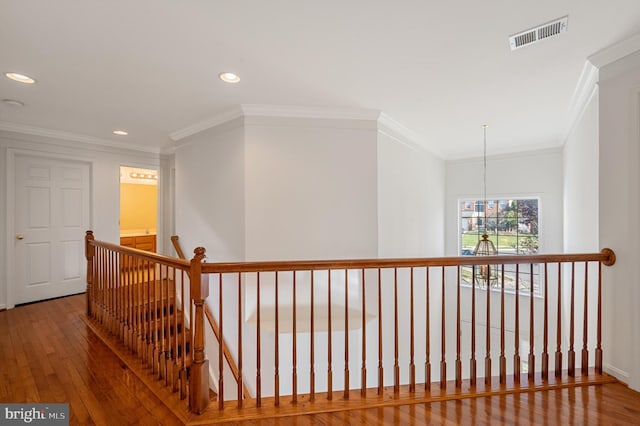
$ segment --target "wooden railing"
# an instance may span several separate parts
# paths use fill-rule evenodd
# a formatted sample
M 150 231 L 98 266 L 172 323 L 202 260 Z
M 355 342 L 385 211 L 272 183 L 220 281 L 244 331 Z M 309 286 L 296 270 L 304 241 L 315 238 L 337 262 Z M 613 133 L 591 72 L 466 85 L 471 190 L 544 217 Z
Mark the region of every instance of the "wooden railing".
M 201 272 L 201 264 L 204 257 L 204 248 L 197 248 L 191 261 L 182 260 L 95 240 L 92 231 L 88 231 L 85 240 L 85 251 L 87 262 L 87 313 L 97 324 L 110 333 L 140 359 L 163 384 L 184 399 L 188 397 L 189 409 L 195 413 L 203 413 L 209 402 L 209 368 L 204 356 L 204 322 L 203 303 L 208 294 L 208 275 Z
M 244 383 L 242 383 L 242 378 L 239 373 L 236 363 L 225 341 L 221 339 L 220 329 L 215 319 L 213 314 L 206 304 L 204 306 L 204 311 L 207 322 L 212 331 L 217 343 L 222 345 L 224 358 L 228 367 L 236 382 L 241 385 L 241 387 L 243 394 L 239 398 L 240 400 L 250 398 L 251 396 L 249 391 Z M 170 237 L 170 239 L 179 259 L 186 259 L 179 240 L 179 236 L 175 235 Z
M 154 345 L 156 332 L 138 328 L 140 315 L 117 306 L 118 301 L 127 299 L 127 278 L 117 268 L 118 259 L 128 265 L 136 259 L 146 269 L 153 264 L 161 277 L 182 276 L 174 285 L 190 288 L 190 301 L 179 306 L 191 322 L 192 357 L 181 361 L 166 358 L 181 371 L 189 371 L 188 386 L 192 412 L 201 413 L 206 406 L 208 360 L 204 360 L 204 334 L 205 302 L 218 317 L 218 359 L 211 367 L 217 371 L 217 405 L 206 411 L 220 416 L 261 417 L 267 414 L 286 415 L 296 412 L 318 412 L 534 390 L 603 381 L 602 314 L 602 265 L 614 265 L 616 255 L 609 249 L 589 254 L 274 262 L 202 263 L 205 249 L 198 249 L 192 262 L 152 255 L 95 241 L 88 234 L 87 243 L 89 312 L 94 318 L 134 343 L 132 347 L 144 354 L 144 345 Z M 224 397 L 225 340 L 236 345 L 230 355 L 237 361 L 236 397 Z M 167 354 L 168 348 L 155 344 L 152 353 Z M 255 397 L 248 398 L 245 385 Z

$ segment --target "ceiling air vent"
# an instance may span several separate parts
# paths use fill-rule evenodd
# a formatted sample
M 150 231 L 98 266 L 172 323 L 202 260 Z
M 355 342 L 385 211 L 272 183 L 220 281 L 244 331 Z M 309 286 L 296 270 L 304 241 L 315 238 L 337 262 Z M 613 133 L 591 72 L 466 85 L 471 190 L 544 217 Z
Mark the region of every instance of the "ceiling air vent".
M 528 30 L 510 36 L 509 39 L 511 50 L 515 50 L 528 45 L 536 43 L 544 39 L 555 36 L 566 31 L 568 22 L 568 16 L 563 17 Z

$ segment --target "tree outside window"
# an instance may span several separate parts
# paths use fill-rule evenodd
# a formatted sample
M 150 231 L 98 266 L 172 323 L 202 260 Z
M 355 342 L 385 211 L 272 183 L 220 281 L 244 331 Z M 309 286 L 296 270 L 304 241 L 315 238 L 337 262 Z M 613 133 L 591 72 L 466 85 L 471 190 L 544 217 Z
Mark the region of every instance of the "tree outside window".
M 486 223 L 485 218 L 484 202 L 475 200 L 462 200 L 459 205 L 460 229 L 459 241 L 460 255 L 473 255 L 473 251 L 478 241 L 482 238 L 482 234 L 486 232 L 496 248 L 499 255 L 528 255 L 537 254 L 539 247 L 539 199 L 493 199 L 487 200 Z M 528 290 L 533 282 L 534 292 L 540 288 L 536 264 L 533 277 L 530 270 L 522 271 L 518 274 L 518 283 L 521 290 Z M 515 289 L 516 283 L 515 271 L 505 271 L 505 289 Z M 462 272 L 463 280 L 471 284 L 471 267 L 465 267 Z M 476 207 L 472 210 L 464 207 L 470 204 Z M 499 287 L 499 282 L 491 285 Z M 511 270 L 516 267 L 510 266 Z

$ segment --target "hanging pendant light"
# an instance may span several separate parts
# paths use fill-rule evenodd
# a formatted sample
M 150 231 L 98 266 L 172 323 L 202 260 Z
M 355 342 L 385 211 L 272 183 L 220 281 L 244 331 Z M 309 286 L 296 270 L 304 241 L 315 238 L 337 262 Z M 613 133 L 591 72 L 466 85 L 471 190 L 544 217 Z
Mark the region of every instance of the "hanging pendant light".
M 487 208 L 486 185 L 487 164 L 486 155 L 486 130 L 488 126 L 486 124 L 482 126 L 483 128 L 483 207 L 484 213 L 483 230 L 483 234 L 473 251 L 474 255 L 479 256 L 492 256 L 497 255 L 497 251 L 492 241 L 489 239 L 487 231 Z M 475 269 L 474 274 L 477 282 L 485 285 L 489 285 L 493 282 L 497 282 L 497 269 L 495 265 L 482 265 L 473 268 Z

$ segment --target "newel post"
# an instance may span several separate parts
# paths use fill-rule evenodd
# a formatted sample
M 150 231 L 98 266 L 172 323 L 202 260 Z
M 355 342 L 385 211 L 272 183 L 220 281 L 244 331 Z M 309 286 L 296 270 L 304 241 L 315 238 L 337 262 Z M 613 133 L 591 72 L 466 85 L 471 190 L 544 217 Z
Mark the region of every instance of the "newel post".
M 204 313 L 203 304 L 209 293 L 208 275 L 202 276 L 202 262 L 205 257 L 205 248 L 199 247 L 194 250 L 195 256 L 191 259 L 190 274 L 190 293 L 192 302 L 195 310 L 194 314 L 193 335 L 193 359 L 190 372 L 190 399 L 189 404 L 192 412 L 200 414 L 206 409 L 209 402 L 209 361 L 205 359 L 204 348 L 205 344 L 204 331 Z
M 93 283 L 93 262 L 95 251 L 95 247 L 91 243 L 94 239 L 93 231 L 87 229 L 85 237 L 85 255 L 87 262 L 86 282 L 87 284 L 86 292 L 87 306 L 87 315 L 91 317 L 92 311 L 91 305 L 92 301 Z

